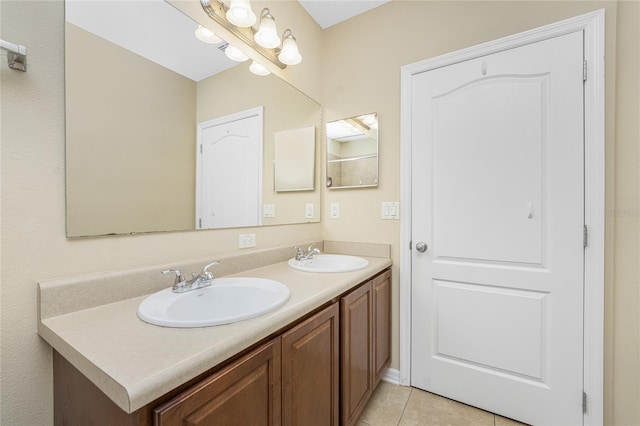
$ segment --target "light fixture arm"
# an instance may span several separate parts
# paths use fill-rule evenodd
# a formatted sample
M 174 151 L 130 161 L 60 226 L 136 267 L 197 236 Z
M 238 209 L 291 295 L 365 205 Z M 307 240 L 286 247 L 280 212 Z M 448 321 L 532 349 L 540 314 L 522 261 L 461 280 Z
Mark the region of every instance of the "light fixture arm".
M 278 58 L 279 49 L 271 49 L 265 48 L 257 44 L 254 40 L 254 34 L 255 30 L 253 27 L 245 28 L 237 27 L 231 24 L 226 20 L 225 16 L 227 8 L 220 0 L 200 0 L 200 4 L 207 15 L 215 22 L 231 33 L 241 41 L 251 48 L 261 56 L 281 69 L 285 69 L 287 65 L 281 62 Z
M 260 16 L 260 20 L 258 20 L 258 24 L 262 18 L 269 17 L 270 19 L 274 19 L 273 14 L 272 16 L 269 9 L 265 7 L 261 12 Z
M 282 36 L 282 40 L 284 40 L 288 38 L 292 38 L 293 40 L 297 40 L 296 39 L 292 32 L 288 27 L 286 30 L 285 29 Z

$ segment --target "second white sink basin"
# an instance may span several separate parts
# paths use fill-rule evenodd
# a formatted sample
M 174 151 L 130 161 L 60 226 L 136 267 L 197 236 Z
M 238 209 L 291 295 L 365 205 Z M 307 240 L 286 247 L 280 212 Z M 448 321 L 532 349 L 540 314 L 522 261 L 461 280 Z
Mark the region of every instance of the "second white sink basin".
M 146 322 L 160 326 L 184 328 L 201 327 L 226 324 L 244 320 L 265 314 L 278 308 L 288 301 L 290 294 L 289 288 L 282 283 L 267 279 L 243 277 L 224 277 L 215 278 L 212 285 L 196 290 L 179 293 L 173 293 L 171 287 L 148 296 L 139 306 L 138 311 L 139 318 Z
M 358 270 L 367 267 L 369 263 L 366 259 L 356 256 L 332 254 L 316 254 L 311 259 L 303 260 L 290 259 L 288 263 L 291 268 L 302 271 L 309 272 L 333 273 L 340 272 L 348 272 Z

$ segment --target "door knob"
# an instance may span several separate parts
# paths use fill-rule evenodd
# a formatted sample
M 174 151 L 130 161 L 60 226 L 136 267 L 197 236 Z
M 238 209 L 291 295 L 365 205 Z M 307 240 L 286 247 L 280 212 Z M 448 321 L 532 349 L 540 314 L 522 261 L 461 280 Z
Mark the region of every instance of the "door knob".
M 426 251 L 428 247 L 426 243 L 424 242 L 418 242 L 416 245 L 416 250 L 420 252 L 424 252 Z

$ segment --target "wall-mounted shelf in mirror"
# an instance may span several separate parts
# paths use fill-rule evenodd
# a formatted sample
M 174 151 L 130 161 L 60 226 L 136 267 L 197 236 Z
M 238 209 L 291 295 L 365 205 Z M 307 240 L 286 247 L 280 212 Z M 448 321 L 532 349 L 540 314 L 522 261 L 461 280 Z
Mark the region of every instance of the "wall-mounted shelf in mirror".
M 346 118 L 327 123 L 326 129 L 327 141 L 327 155 L 326 159 L 327 169 L 327 187 L 331 189 L 370 187 L 378 187 L 378 113 L 370 113 L 362 115 Z

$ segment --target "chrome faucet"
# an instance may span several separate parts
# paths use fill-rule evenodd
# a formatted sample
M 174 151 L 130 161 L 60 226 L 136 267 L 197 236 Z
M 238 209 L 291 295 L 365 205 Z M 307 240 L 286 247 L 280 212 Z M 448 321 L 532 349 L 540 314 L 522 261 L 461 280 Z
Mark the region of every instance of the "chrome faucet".
M 296 249 L 296 253 L 295 260 L 300 261 L 312 259 L 314 254 L 319 254 L 320 250 L 314 247 L 313 248 L 314 244 L 310 244 L 305 252 L 301 248 L 297 247 L 292 248 Z
M 172 292 L 177 293 L 182 293 L 194 290 L 211 285 L 214 278 L 213 274 L 208 269 L 209 267 L 217 265 L 221 262 L 215 261 L 205 266 L 200 274 L 192 273 L 192 279 L 186 281 L 184 277 L 179 270 L 170 269 L 161 272 L 165 275 L 171 274 L 175 274 L 175 280 L 172 288 Z

